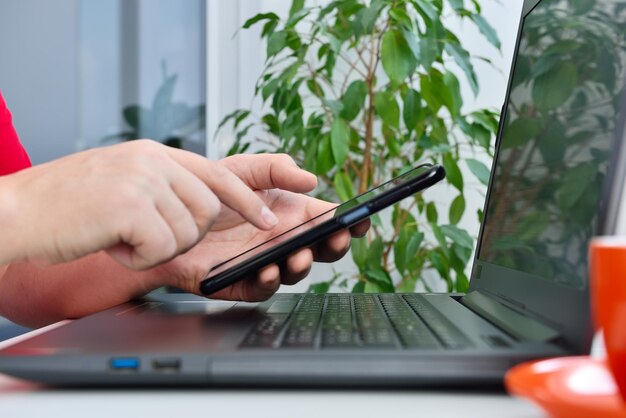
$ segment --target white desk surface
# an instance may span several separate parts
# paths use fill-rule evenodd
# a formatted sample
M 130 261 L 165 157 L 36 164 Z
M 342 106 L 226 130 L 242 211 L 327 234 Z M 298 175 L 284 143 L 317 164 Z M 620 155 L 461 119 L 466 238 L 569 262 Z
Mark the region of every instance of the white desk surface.
M 411 417 L 462 418 L 546 418 L 543 412 L 528 402 L 510 397 L 503 393 L 495 391 L 385 390 L 288 390 L 266 389 L 169 389 L 140 390 L 106 389 L 72 390 L 46 388 L 0 375 L 0 418 L 34 417 L 97 418 L 151 417 L 183 418 L 204 417 L 255 417 L 324 418 L 328 417 L 389 418 Z M 24 337 L 18 337 L 0 345 L 5 346 L 18 341 Z

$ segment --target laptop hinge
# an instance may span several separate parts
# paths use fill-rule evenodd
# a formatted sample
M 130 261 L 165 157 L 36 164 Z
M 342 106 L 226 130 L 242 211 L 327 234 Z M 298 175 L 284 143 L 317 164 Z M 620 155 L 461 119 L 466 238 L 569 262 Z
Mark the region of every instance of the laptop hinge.
M 507 306 L 485 293 L 478 290 L 468 294 L 461 299 L 461 303 L 476 313 L 489 321 L 509 334 L 521 341 L 540 342 L 547 342 L 552 341 L 560 337 L 560 333 L 552 328 L 536 320 L 523 315 Z

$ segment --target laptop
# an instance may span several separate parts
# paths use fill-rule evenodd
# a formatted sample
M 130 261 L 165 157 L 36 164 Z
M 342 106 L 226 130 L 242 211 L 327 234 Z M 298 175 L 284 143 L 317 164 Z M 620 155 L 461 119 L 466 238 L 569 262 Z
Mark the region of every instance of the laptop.
M 66 324 L 0 350 L 0 373 L 56 385 L 184 385 L 377 386 L 498 384 L 509 367 L 529 359 L 588 353 L 592 339 L 587 276 L 587 244 L 592 235 L 611 233 L 618 221 L 626 160 L 623 147 L 626 110 L 624 95 L 626 54 L 619 43 L 626 28 L 625 0 L 525 0 L 513 66 L 499 129 L 495 157 L 467 294 L 278 294 L 265 302 L 257 304 L 215 301 L 184 294 L 154 295 Z

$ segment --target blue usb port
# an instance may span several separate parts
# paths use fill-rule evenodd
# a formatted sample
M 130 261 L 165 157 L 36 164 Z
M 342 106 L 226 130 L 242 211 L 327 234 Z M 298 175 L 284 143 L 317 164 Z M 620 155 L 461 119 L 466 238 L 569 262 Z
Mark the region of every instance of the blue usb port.
M 113 358 L 110 362 L 110 368 L 115 371 L 138 371 L 140 363 L 139 359 L 135 358 Z

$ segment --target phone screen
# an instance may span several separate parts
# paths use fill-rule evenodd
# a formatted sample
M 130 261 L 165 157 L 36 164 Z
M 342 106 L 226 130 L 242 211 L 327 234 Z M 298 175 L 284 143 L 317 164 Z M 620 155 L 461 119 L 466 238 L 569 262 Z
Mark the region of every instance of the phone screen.
M 305 222 L 280 233 L 270 239 L 243 252 L 238 255 L 215 266 L 203 280 L 210 279 L 241 263 L 243 263 L 264 252 L 270 249 L 281 242 L 288 240 L 306 232 L 315 227 L 323 223 L 338 217 L 358 206 L 373 200 L 377 197 L 413 179 L 422 175 L 433 167 L 429 164 L 425 164 L 417 167 L 385 183 L 335 207 L 312 218 Z

